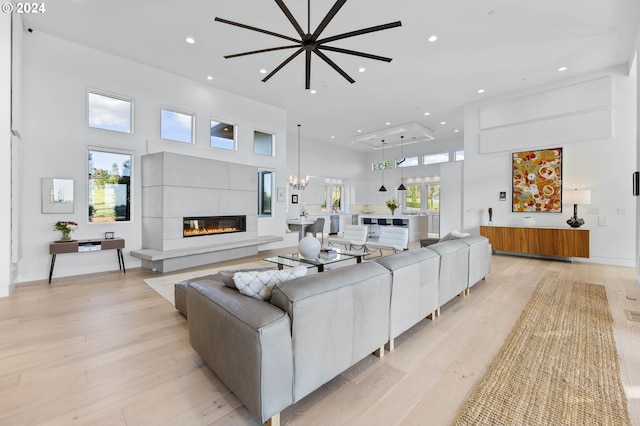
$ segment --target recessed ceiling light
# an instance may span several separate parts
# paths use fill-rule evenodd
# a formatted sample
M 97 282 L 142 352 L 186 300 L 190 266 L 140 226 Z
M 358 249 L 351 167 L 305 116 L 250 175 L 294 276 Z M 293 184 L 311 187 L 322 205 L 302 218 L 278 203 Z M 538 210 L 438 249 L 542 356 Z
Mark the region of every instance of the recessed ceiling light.
M 209 80 L 213 80 L 213 77 L 209 75 L 208 77 L 207 75 L 207 79 Z
M 424 115 L 426 116 L 430 115 L 430 112 L 425 112 Z
M 440 122 L 441 125 L 445 125 L 446 123 L 446 121 L 444 121 Z
M 431 35 L 428 39 L 429 42 L 434 42 L 438 40 L 438 37 L 435 35 Z
M 484 93 L 486 91 L 483 89 L 479 89 L 477 92 L 480 94 Z
M 389 122 L 384 123 L 388 126 L 392 123 Z
M 185 39 L 187 43 L 192 44 L 196 43 L 195 42 L 195 39 L 191 37 L 188 37 Z
M 267 70 L 263 68 L 264 69 L 260 69 L 259 72 L 262 74 L 266 74 L 267 72 Z
M 310 91 L 311 94 L 316 94 L 317 93 L 316 90 L 312 89 Z
M 457 133 L 459 132 L 459 129 L 454 129 L 454 132 Z
M 559 70 L 557 71 L 562 72 L 567 70 L 567 67 L 565 66 L 563 66 L 557 69 Z
M 367 70 L 363 67 L 361 67 L 357 70 L 361 73 L 362 73 L 366 71 Z
M 363 131 L 360 129 L 358 129 L 357 132 L 360 133 Z
M 331 136 L 331 139 L 335 139 L 335 136 Z

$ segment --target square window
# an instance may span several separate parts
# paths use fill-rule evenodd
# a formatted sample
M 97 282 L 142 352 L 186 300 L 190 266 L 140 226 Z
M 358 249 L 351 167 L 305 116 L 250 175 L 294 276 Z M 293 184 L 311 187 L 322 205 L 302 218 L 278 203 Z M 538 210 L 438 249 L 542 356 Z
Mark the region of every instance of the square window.
M 89 90 L 87 99 L 88 111 L 88 127 L 125 133 L 132 133 L 133 125 L 133 99 L 105 93 L 93 90 Z
M 258 155 L 273 156 L 273 146 L 274 136 L 275 135 L 258 131 L 254 131 L 254 153 Z
M 211 119 L 210 124 L 210 147 L 219 148 L 229 150 L 236 150 L 236 142 L 235 138 L 236 132 L 235 125 Z
M 193 143 L 194 125 L 195 118 L 193 113 L 180 111 L 163 107 L 161 110 L 161 132 L 160 137 L 163 139 L 186 143 Z

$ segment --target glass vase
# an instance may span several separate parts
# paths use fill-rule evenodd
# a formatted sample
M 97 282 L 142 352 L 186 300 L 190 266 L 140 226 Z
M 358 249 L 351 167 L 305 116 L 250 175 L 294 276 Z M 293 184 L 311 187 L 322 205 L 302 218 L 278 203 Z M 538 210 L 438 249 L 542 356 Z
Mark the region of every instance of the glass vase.
M 62 234 L 60 241 L 64 242 L 69 241 L 71 240 L 70 235 L 71 230 L 61 230 Z

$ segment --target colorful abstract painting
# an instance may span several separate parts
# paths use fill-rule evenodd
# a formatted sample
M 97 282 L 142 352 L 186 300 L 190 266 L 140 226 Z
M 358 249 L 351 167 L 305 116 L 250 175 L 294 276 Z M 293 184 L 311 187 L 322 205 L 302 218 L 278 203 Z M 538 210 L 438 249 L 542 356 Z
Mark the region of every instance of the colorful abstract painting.
M 562 212 L 562 148 L 548 149 L 513 153 L 512 157 L 513 189 L 512 212 Z

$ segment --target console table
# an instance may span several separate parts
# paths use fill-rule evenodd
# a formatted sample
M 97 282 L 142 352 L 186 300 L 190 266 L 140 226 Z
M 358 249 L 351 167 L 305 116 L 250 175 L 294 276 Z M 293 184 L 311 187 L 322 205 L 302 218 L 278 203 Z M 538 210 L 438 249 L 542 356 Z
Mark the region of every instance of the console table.
M 532 227 L 502 226 L 480 226 L 480 235 L 487 237 L 491 244 L 493 250 L 519 253 L 543 255 L 566 257 L 574 257 L 589 258 L 589 230 L 577 228 L 554 228 Z
M 115 249 L 119 264 L 119 269 L 126 273 L 125 265 L 122 250 L 125 246 L 125 240 L 121 238 L 117 238 L 113 239 L 78 240 L 64 242 L 52 242 L 49 246 L 49 252 L 52 256 L 51 261 L 49 277 L 49 284 L 51 283 L 56 257 L 59 254 L 86 252 L 91 252 Z

